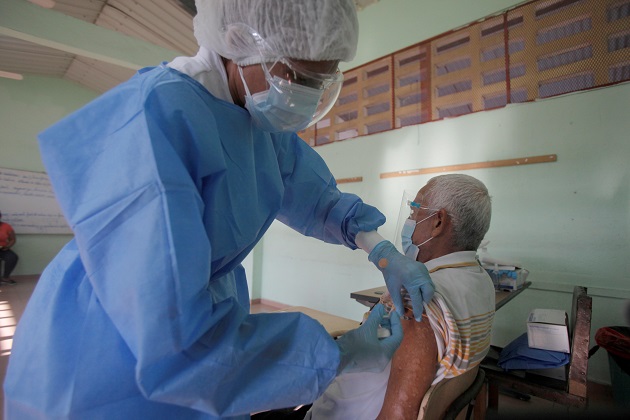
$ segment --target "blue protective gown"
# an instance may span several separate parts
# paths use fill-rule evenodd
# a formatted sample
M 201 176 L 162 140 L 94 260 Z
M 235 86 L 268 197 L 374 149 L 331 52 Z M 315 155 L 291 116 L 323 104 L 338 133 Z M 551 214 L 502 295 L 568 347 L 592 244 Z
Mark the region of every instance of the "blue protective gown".
M 267 409 L 292 406 L 313 401 L 335 377 L 340 357 L 338 347 L 319 323 L 300 313 L 250 315 L 246 278 L 241 263 L 275 218 L 304 234 L 355 249 L 354 237 L 359 230 L 372 231 L 385 222 L 382 214 L 353 195 L 340 192 L 321 157 L 294 134 L 271 135 L 254 128 L 246 110 L 216 98 L 194 80 L 163 65 L 141 70 L 137 75 L 40 134 L 42 156 L 60 205 L 75 235 L 44 271 L 17 329 L 5 383 L 5 419 L 47 418 L 107 419 L 165 418 L 169 419 L 235 417 Z

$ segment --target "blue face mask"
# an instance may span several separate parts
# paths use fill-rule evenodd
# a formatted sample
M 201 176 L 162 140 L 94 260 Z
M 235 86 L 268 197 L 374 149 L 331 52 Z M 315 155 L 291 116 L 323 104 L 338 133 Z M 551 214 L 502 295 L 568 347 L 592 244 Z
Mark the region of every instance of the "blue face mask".
M 290 83 L 274 76 L 274 82 L 267 91 L 251 94 L 241 73 L 246 90 L 245 101 L 245 107 L 249 112 L 254 124 L 264 131 L 271 132 L 280 132 L 285 131 L 296 132 L 307 128 L 313 120 L 317 110 L 323 91 L 305 86 Z
M 401 233 L 401 238 L 403 250 L 405 255 L 411 259 L 416 260 L 420 247 L 428 242 L 434 238 L 431 237 L 421 243 L 417 245 L 413 244 L 412 239 L 413 234 L 417 225 L 433 216 L 438 213 L 433 213 L 422 220 L 416 222 L 412 219 L 407 219 L 404 224 Z

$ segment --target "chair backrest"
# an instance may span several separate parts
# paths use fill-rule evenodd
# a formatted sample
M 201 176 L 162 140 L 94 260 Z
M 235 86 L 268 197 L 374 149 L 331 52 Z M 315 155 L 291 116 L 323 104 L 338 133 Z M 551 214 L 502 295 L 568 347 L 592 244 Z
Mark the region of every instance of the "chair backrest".
M 590 339 L 592 308 L 592 299 L 587 293 L 587 288 L 580 286 L 574 286 L 571 319 L 570 325 L 572 342 L 571 356 L 567 379 L 568 380 L 567 389 L 568 393 L 574 395 L 581 397 L 586 398 L 587 394 L 587 384 L 588 358 Z
M 465 373 L 454 378 L 445 379 L 434 385 L 432 385 L 426 393 L 421 403 L 418 420 L 430 420 L 443 418 L 450 405 L 461 395 L 468 389 L 475 380 L 479 367 L 479 366 Z

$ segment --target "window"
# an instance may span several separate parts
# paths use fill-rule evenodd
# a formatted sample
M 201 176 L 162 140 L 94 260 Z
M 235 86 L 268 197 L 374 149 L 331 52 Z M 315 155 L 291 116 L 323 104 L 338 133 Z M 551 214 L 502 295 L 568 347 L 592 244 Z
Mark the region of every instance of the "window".
M 327 117 L 301 134 L 308 143 L 318 145 L 445 118 L 452 118 L 478 111 L 503 107 L 509 104 L 536 100 L 606 85 L 630 81 L 630 0 L 534 0 L 500 14 L 405 48 L 346 72 L 339 99 Z
M 399 104 L 399 106 L 403 107 L 416 104 L 421 103 L 423 95 L 419 92 L 415 92 L 408 95 L 398 98 Z
M 630 48 L 630 31 L 626 32 L 612 35 L 608 38 L 608 52 L 611 52 L 626 48 Z
M 382 74 L 388 72 L 389 68 L 387 65 L 386 65 L 368 71 L 367 70 L 366 75 L 368 79 Z
M 503 19 L 499 19 L 501 20 L 496 20 L 491 23 L 491 25 L 485 25 L 481 32 L 482 37 L 484 37 L 495 34 L 503 32 L 505 28 L 504 24 Z M 508 29 L 518 26 L 522 24 L 524 20 L 522 15 L 512 17 L 507 21 L 507 25 Z
M 382 103 L 378 103 L 371 105 L 365 107 L 365 114 L 366 116 L 370 116 L 381 113 L 386 112 L 390 110 L 390 106 L 389 102 L 380 102 Z
M 463 80 L 457 82 L 437 87 L 438 96 L 440 97 L 454 94 L 472 89 L 472 80 Z
M 555 1 L 542 1 L 540 5 L 535 9 L 537 9 L 535 13 L 536 18 L 541 18 L 545 17 L 550 14 L 558 12 L 565 8 L 569 7 L 581 2 L 583 0 L 557 0 Z
M 447 52 L 466 45 L 470 42 L 470 36 L 466 35 L 462 36 L 461 35 L 456 37 L 447 39 L 438 43 L 436 47 L 436 52 L 439 54 Z
M 369 98 L 383 93 L 388 92 L 390 87 L 389 84 L 385 83 L 377 86 L 369 87 L 364 90 L 364 98 Z
M 416 65 L 422 60 L 426 58 L 426 53 L 422 52 L 424 53 L 419 53 L 415 55 L 402 59 L 399 62 L 399 66 L 402 67 L 406 66 L 410 64 L 416 64 Z
M 590 16 L 579 18 L 580 19 L 566 22 L 543 29 L 538 32 L 536 40 L 539 45 L 551 42 L 583 32 L 590 30 L 592 27 L 592 21 Z
M 489 85 L 505 81 L 506 79 L 506 68 L 500 68 L 500 69 L 487 72 L 482 74 L 483 85 Z
M 399 87 L 404 87 L 411 84 L 415 83 L 419 83 L 421 80 L 421 75 L 419 71 L 418 73 L 414 73 L 410 75 L 403 77 L 402 76 L 399 80 Z
M 464 58 L 459 58 L 455 60 L 444 64 L 436 65 L 436 75 L 443 75 L 454 72 L 460 70 L 468 68 L 471 66 L 471 61 L 470 57 L 462 57 Z
M 617 20 L 625 18 L 630 16 L 630 1 L 627 1 L 620 4 L 614 5 L 608 9 L 607 14 L 607 22 L 613 22 Z
M 384 131 L 389 130 L 393 127 L 391 127 L 391 122 L 389 121 L 382 121 L 375 123 L 366 125 L 366 134 L 371 134 Z
M 351 129 L 342 131 L 336 133 L 336 140 L 343 140 L 355 137 L 357 137 L 359 133 L 357 129 Z
M 357 110 L 354 110 L 339 114 L 336 117 L 336 122 L 339 123 L 346 122 L 357 119 L 358 117 L 358 112 Z
M 494 46 L 481 51 L 481 62 L 484 62 L 499 58 L 505 58 L 505 44 L 498 44 Z M 515 39 L 510 41 L 508 46 L 509 50 L 509 54 L 514 54 L 525 49 L 525 41 L 522 39 Z
M 612 83 L 618 82 L 626 80 L 630 80 L 630 62 L 622 63 L 615 66 L 609 68 L 609 81 Z
M 460 104 L 448 106 L 447 107 L 439 108 L 438 111 L 439 118 L 453 117 L 462 115 L 467 114 L 472 112 L 472 103 L 463 103 L 465 104 Z
M 484 109 L 491 109 L 496 108 L 503 107 L 507 105 L 507 96 L 505 92 L 493 93 L 495 94 L 485 95 L 483 98 L 484 105 Z M 527 100 L 527 93 L 525 89 L 519 89 L 517 90 L 513 90 L 510 95 L 511 103 L 515 103 L 524 102 Z
M 490 71 L 482 74 L 482 82 L 484 86 L 506 81 L 506 73 L 505 68 L 501 68 L 496 70 Z M 525 64 L 520 63 L 510 67 L 510 79 L 514 79 L 525 75 L 526 68 Z
M 358 93 L 354 92 L 339 98 L 338 100 L 338 104 L 341 105 L 345 105 L 350 103 L 355 102 L 358 100 Z
M 423 115 L 419 114 L 415 114 L 411 115 L 399 118 L 398 125 L 400 127 L 404 127 L 406 126 L 419 124 L 423 122 L 428 120 L 428 115 L 425 114 L 425 118 L 423 118 Z
M 545 56 L 538 59 L 538 70 L 541 71 L 576 62 L 592 57 L 592 45 L 586 45 L 579 47 Z
M 358 79 L 357 76 L 353 76 L 351 77 L 350 77 L 345 80 L 344 79 L 343 86 L 344 88 L 349 87 L 356 83 L 357 83 Z
M 330 143 L 330 137 L 327 135 L 322 135 L 317 137 L 316 138 L 315 144 L 316 146 L 323 145 L 329 143 Z
M 594 75 L 590 72 L 585 74 L 574 75 L 561 79 L 541 82 L 539 86 L 539 96 L 543 98 L 562 94 L 593 87 L 594 85 Z

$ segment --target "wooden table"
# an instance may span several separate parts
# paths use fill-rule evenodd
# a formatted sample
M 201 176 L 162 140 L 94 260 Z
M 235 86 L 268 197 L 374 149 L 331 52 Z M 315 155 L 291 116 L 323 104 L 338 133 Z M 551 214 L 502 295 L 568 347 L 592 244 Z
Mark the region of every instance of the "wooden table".
M 379 302 L 381 296 L 387 291 L 386 286 L 381 286 L 379 287 L 373 288 L 355 292 L 352 292 L 350 296 L 362 304 L 370 307 Z M 511 300 L 521 293 L 531 285 L 531 282 L 525 282 L 522 288 L 521 288 L 516 291 L 495 291 L 495 310 L 498 310 Z
M 301 306 L 293 306 L 273 312 L 301 312 L 316 320 L 322 324 L 326 330 L 331 336 L 336 337 L 351 329 L 359 327 L 360 323 L 356 321 L 346 318 L 337 316 L 332 314 Z

